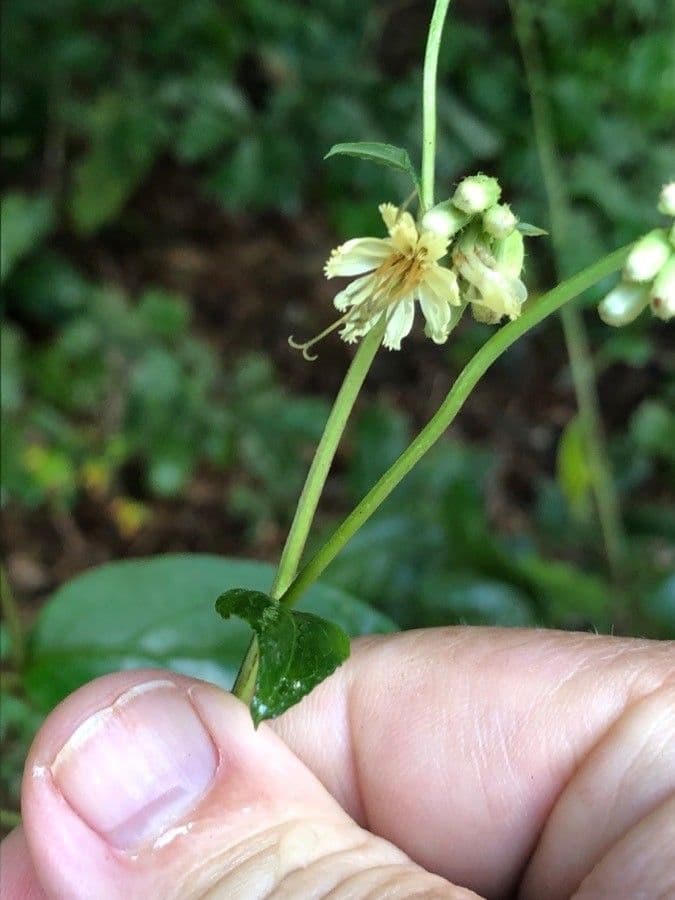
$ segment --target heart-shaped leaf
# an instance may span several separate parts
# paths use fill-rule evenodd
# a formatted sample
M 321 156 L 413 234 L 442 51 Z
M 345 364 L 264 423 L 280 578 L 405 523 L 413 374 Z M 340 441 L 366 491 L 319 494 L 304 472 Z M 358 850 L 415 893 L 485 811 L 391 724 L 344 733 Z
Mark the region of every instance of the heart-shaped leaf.
M 419 191 L 419 179 L 408 153 L 405 149 L 385 143 L 375 142 L 348 142 L 334 145 L 323 159 L 328 159 L 337 155 L 344 155 L 374 162 L 381 165 L 401 171 L 410 177 L 415 187 Z
M 232 589 L 221 595 L 216 602 L 216 610 L 225 620 L 234 615 L 246 621 L 255 631 L 258 637 L 259 657 L 256 689 L 251 704 L 251 714 L 256 726 L 264 719 L 276 717 L 300 700 L 329 675 L 349 656 L 349 637 L 339 626 L 315 615 L 288 609 L 262 592 L 243 589 Z

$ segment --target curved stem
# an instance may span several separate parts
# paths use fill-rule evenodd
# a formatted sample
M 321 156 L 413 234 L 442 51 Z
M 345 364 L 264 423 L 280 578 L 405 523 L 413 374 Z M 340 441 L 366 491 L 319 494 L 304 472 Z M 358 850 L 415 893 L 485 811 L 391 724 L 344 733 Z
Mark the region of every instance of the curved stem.
M 436 0 L 428 35 L 424 61 L 423 84 L 423 136 L 421 182 L 421 205 L 424 212 L 434 205 L 435 156 L 436 152 L 436 90 L 438 58 L 441 38 L 450 0 Z
M 607 451 L 595 380 L 595 374 L 587 332 L 581 312 L 573 307 L 561 309 L 560 314 L 579 415 L 579 420 L 587 454 L 590 479 L 609 568 L 615 582 L 620 582 L 623 566 L 625 541 L 618 496 Z M 533 124 L 545 191 L 548 200 L 551 234 L 559 278 L 565 275 L 563 262 L 568 256 L 567 250 L 571 241 L 570 214 L 567 192 L 557 162 L 556 148 L 551 125 L 551 112 L 546 90 L 544 69 L 533 21 L 533 12 L 528 0 L 510 0 L 511 11 L 529 90 Z
M 364 337 L 357 350 L 333 405 L 306 479 L 281 557 L 271 591 L 271 596 L 277 599 L 286 591 L 296 574 L 323 489 L 347 421 L 366 376 L 382 340 L 385 324 L 384 319 Z M 257 674 L 258 660 L 257 640 L 253 638 L 235 681 L 233 693 L 245 702 L 250 702 L 253 696 Z
M 610 254 L 556 287 L 527 308 L 521 317 L 497 331 L 478 351 L 461 372 L 440 408 L 412 443 L 340 525 L 324 545 L 300 572 L 280 601 L 285 605 L 292 606 L 305 590 L 316 581 L 339 552 L 389 495 L 405 476 L 444 433 L 483 374 L 515 341 L 565 304 L 620 268 L 624 263 L 630 248 L 625 247 Z

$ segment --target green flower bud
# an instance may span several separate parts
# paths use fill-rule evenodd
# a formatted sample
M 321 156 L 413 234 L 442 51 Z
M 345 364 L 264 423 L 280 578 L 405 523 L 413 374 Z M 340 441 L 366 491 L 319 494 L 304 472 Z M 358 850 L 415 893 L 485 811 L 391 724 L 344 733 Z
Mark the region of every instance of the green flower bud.
M 667 260 L 671 252 L 671 247 L 664 229 L 655 229 L 636 242 L 629 254 L 624 269 L 624 277 L 630 281 L 641 282 L 649 282 L 655 277 Z
M 675 216 L 675 180 L 663 186 L 658 203 L 658 209 L 662 214 L 670 216 Z
M 675 316 L 675 254 L 671 254 L 669 259 L 662 268 L 655 280 L 650 291 L 650 303 L 653 314 L 664 321 L 668 321 Z
M 496 266 L 499 270 L 512 279 L 518 279 L 523 269 L 524 257 L 524 242 L 523 235 L 517 231 L 512 231 L 509 235 L 496 242 L 493 247 L 493 252 L 496 262 Z
M 450 199 L 431 208 L 423 217 L 421 222 L 422 228 L 433 232 L 444 237 L 451 237 L 467 224 L 471 217 L 457 208 Z
M 668 238 L 672 246 L 675 247 L 675 223 L 674 223 L 670 230 L 668 237 Z
M 495 178 L 479 173 L 479 174 L 465 178 L 458 185 L 452 198 L 452 202 L 460 210 L 470 215 L 475 215 L 484 211 L 498 202 L 501 194 L 501 187 Z
M 601 301 L 598 307 L 598 312 L 601 319 L 607 324 L 614 327 L 620 327 L 626 325 L 635 320 L 646 307 L 649 299 L 648 289 L 646 285 L 631 283 L 622 281 Z
M 490 235 L 498 239 L 505 238 L 515 230 L 518 220 L 511 210 L 509 204 L 496 204 L 485 211 L 483 215 L 483 226 L 485 231 Z

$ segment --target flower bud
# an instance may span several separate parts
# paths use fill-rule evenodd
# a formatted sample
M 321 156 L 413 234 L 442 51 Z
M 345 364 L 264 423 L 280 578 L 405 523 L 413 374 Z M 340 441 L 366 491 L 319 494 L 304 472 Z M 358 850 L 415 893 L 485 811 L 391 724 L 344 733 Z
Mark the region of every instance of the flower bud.
M 667 321 L 675 316 L 675 252 L 664 265 L 655 280 L 650 291 L 650 303 L 653 314 L 662 320 Z
M 624 268 L 624 277 L 630 281 L 645 282 L 651 281 L 657 274 L 665 263 L 672 250 L 664 229 L 655 229 L 637 241 L 630 252 Z
M 601 301 L 598 307 L 598 312 L 601 319 L 610 326 L 619 327 L 626 325 L 635 320 L 647 305 L 648 301 L 648 289 L 646 285 L 631 283 L 622 281 Z
M 523 269 L 524 257 L 524 242 L 523 235 L 517 231 L 512 231 L 509 235 L 496 242 L 493 248 L 493 251 L 496 262 L 496 267 L 507 276 L 514 279 L 518 279 Z
M 447 200 L 431 208 L 424 216 L 421 223 L 423 229 L 431 231 L 443 237 L 451 237 L 467 224 L 470 218 L 468 214 L 461 211 L 455 206 L 451 200 Z
M 663 186 L 658 203 L 658 209 L 662 214 L 670 216 L 675 216 L 675 180 Z
M 483 226 L 485 231 L 490 235 L 498 239 L 505 238 L 513 232 L 517 224 L 517 219 L 511 210 L 508 204 L 496 204 L 485 211 L 483 215 Z
M 501 187 L 495 178 L 478 173 L 479 174 L 465 178 L 458 185 L 452 198 L 452 202 L 460 210 L 470 215 L 475 215 L 484 211 L 498 202 L 501 194 Z

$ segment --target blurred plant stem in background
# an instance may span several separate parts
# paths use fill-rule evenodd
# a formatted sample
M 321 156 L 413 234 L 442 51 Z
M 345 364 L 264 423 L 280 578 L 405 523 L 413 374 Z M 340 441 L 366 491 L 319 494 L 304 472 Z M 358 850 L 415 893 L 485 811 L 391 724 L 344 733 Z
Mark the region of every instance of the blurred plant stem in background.
M 607 562 L 614 582 L 620 583 L 625 563 L 625 538 L 618 495 L 607 451 L 597 392 L 592 354 L 582 313 L 578 308 L 566 306 L 559 310 L 578 409 L 580 429 L 586 450 L 590 481 L 602 533 Z M 559 169 L 545 74 L 534 21 L 535 12 L 529 0 L 509 0 L 517 40 L 521 54 L 529 92 L 534 132 L 549 210 L 550 227 L 558 277 L 563 278 L 569 274 L 566 263 L 570 256 L 567 250 L 573 238 L 571 233 L 568 195 Z
M 23 628 L 19 609 L 10 585 L 4 566 L 0 565 L 0 607 L 10 638 L 10 657 L 17 671 L 21 670 L 25 655 Z
M 334 403 L 308 473 L 282 553 L 270 595 L 277 600 L 285 593 L 296 575 L 323 489 L 339 444 L 354 404 L 382 340 L 385 324 L 385 320 L 378 326 L 373 328 L 360 343 Z M 258 662 L 257 638 L 253 637 L 233 687 L 233 694 L 249 704 L 255 691 Z

